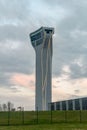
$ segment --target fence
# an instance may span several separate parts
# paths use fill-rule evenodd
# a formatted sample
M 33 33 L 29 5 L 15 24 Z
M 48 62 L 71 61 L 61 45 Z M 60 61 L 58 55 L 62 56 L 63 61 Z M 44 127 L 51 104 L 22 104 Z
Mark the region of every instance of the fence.
M 48 123 L 46 124 L 59 123 L 66 123 L 70 122 L 68 123 L 72 122 L 75 123 L 73 122 L 77 123 L 75 122 L 79 123 L 78 122 L 82 123 L 83 122 L 87 122 L 87 111 L 40 111 L 36 110 L 38 111 L 30 111 L 32 112 L 26 111 L 20 111 L 10 112 L 12 111 L 4 112 L 0 112 L 0 125 L 24 125 L 39 124 L 44 124 Z

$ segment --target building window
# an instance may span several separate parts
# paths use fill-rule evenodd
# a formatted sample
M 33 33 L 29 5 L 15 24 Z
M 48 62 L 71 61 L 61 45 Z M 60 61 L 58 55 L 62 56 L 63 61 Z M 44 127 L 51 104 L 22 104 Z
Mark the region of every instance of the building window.
M 62 101 L 62 110 L 66 110 L 66 101 Z
M 73 110 L 73 104 L 72 100 L 68 100 L 68 108 L 69 110 Z
M 57 102 L 56 105 L 56 109 L 59 110 L 60 110 L 60 102 Z
M 37 40 L 41 38 L 41 32 L 38 33 L 33 36 L 31 36 L 31 41 L 33 41 Z
M 80 110 L 80 106 L 79 99 L 75 99 L 75 110 Z

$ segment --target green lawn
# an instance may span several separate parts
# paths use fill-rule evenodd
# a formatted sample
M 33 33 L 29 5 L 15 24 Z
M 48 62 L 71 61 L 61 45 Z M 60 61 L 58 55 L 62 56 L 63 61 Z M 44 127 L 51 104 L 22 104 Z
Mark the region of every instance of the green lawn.
M 62 123 L 87 123 L 87 111 L 41 111 L 37 112 L 33 111 L 29 112 L 30 111 L 27 111 L 23 112 L 0 112 L 0 125 L 33 125 L 40 124 L 38 125 L 43 124 L 49 124 L 53 123 L 51 124 Z
M 47 124 L 37 125 L 33 125 L 19 126 L 0 126 L 0 130 L 87 130 L 87 124 L 85 123 L 69 123 L 71 124 L 67 123 L 59 123 L 57 124 Z

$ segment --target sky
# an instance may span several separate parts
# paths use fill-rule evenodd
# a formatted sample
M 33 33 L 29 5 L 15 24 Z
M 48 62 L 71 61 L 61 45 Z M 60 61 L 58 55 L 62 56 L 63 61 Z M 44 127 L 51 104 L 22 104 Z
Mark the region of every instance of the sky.
M 31 44 L 29 34 L 42 26 L 49 27 L 54 27 L 55 31 L 53 38 L 53 49 L 52 72 L 52 101 L 54 102 L 62 100 L 75 98 L 79 97 L 83 97 L 87 96 L 87 0 L 31 0 L 0 0 L 0 104 L 5 103 L 9 101 L 14 103 L 15 107 L 23 106 L 27 110 L 35 110 L 35 52 Z

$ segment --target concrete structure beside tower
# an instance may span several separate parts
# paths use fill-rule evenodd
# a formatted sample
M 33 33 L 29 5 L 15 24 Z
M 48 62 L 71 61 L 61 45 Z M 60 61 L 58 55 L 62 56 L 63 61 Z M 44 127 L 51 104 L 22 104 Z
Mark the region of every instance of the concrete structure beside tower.
M 31 42 L 33 47 L 34 47 L 36 54 L 36 88 L 35 105 L 35 109 L 42 110 L 48 110 L 48 103 L 52 102 L 51 101 L 51 92 L 52 94 L 51 90 L 52 74 L 52 56 L 53 52 L 52 41 L 52 36 L 54 33 L 54 28 L 48 27 L 41 27 L 41 28 L 30 34 Z

